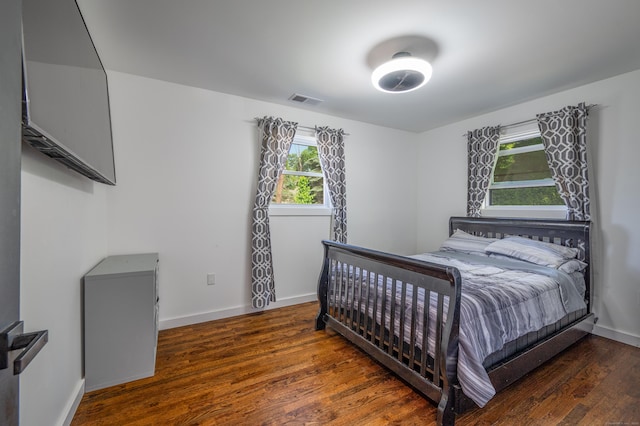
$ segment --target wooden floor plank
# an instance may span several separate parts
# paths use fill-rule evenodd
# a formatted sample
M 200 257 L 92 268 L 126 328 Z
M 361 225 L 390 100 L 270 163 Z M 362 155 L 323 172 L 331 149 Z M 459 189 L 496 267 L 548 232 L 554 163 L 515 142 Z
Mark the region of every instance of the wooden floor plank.
M 417 394 L 411 388 L 335 332 L 314 330 L 317 307 L 314 302 L 264 312 L 161 331 L 159 335 L 156 374 L 152 377 L 84 394 L 71 425 L 288 425 L 359 425 L 435 425 L 436 406 Z M 458 418 L 458 425 L 519 425 L 640 424 L 640 349 L 591 335 L 501 392 L 482 409 L 473 410 Z

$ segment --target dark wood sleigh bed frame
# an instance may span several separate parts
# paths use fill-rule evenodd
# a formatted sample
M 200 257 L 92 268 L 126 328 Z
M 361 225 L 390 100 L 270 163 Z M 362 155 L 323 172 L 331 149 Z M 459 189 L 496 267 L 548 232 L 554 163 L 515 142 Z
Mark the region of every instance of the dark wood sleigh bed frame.
M 318 289 L 320 307 L 316 322 L 317 331 L 329 327 L 342 335 L 389 369 L 423 395 L 438 404 L 436 421 L 441 425 L 455 424 L 455 416 L 477 406 L 461 389 L 457 376 L 457 362 L 461 288 L 460 273 L 456 268 L 335 242 L 323 241 L 325 253 Z M 490 355 L 484 363 L 496 393 L 536 368 L 591 332 L 595 319 L 591 311 L 592 289 L 592 274 L 589 266 L 584 272 L 586 288 L 585 297 L 586 309 L 569 314 L 556 323 L 507 344 L 502 350 Z M 580 248 L 578 258 L 590 264 L 590 222 L 581 221 L 451 217 L 449 223 L 449 236 L 457 229 L 476 235 L 497 238 L 513 235 Z M 393 294 L 406 296 L 406 283 L 438 295 L 435 346 L 432 356 L 428 354 L 426 338 L 418 340 L 414 320 L 417 315 L 410 314 L 410 334 L 404 332 L 406 315 L 400 308 L 396 313 L 395 304 L 389 304 L 390 318 L 385 318 L 386 292 L 363 295 L 369 291 L 360 286 L 360 295 L 353 286 L 354 271 L 363 271 L 393 285 Z M 399 332 L 380 326 L 386 319 L 392 324 L 399 322 Z M 411 304 L 413 312 L 418 312 L 415 291 L 412 299 L 401 302 Z M 338 300 L 350 297 L 351 306 L 359 306 L 352 311 Z M 375 319 L 378 303 L 382 306 L 378 322 L 363 313 L 373 311 L 371 317 Z M 428 317 L 424 321 L 423 338 L 427 333 Z M 443 301 L 445 297 L 451 302 L 445 312 Z M 370 298 L 374 299 L 371 308 L 368 303 Z

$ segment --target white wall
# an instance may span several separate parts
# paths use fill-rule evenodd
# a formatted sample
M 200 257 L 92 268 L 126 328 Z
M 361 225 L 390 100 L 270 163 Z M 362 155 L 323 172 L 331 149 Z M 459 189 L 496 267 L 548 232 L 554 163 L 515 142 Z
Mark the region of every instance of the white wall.
M 25 331 L 49 330 L 49 341 L 20 377 L 20 412 L 21 426 L 62 424 L 82 390 L 82 316 L 81 277 L 103 258 L 107 253 L 106 216 L 106 188 L 66 169 L 23 143 L 22 167 L 21 264 L 21 316 L 25 323 Z
M 521 104 L 423 133 L 420 137 L 418 177 L 418 250 L 425 251 L 437 249 L 447 235 L 447 220 L 450 215 L 466 215 L 466 139 L 464 135 L 467 131 L 490 125 L 506 124 L 534 118 L 535 114 L 559 109 L 567 105 L 575 105 L 582 102 L 599 105 L 591 111 L 587 138 L 591 152 L 592 171 L 591 178 L 594 203 L 591 208 L 595 223 L 594 250 L 595 295 L 594 310 L 599 318 L 595 333 L 640 346 L 640 227 L 637 220 L 640 209 L 640 166 L 640 145 L 638 141 L 638 118 L 640 114 L 640 70 Z
M 118 186 L 108 189 L 108 234 L 110 254 L 157 251 L 160 256 L 160 320 L 163 328 L 250 311 L 250 221 L 256 184 L 259 155 L 259 144 L 255 117 L 271 115 L 298 122 L 303 126 L 325 125 L 343 129 L 349 134 L 345 141 L 346 156 L 349 242 L 386 250 L 409 253 L 415 251 L 415 182 L 417 135 L 356 122 L 302 110 L 111 71 L 109 78 Z M 271 218 L 276 291 L 279 302 L 272 306 L 314 299 L 322 257 L 321 239 L 329 236 L 329 217 L 296 217 L 278 216 Z M 216 273 L 216 285 L 206 286 L 206 273 Z

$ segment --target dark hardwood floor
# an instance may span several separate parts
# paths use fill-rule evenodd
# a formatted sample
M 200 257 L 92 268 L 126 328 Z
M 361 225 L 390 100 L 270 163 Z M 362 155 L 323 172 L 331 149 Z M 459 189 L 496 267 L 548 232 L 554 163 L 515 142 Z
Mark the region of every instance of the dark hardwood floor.
M 435 425 L 435 405 L 422 397 L 336 333 L 313 330 L 317 303 L 309 303 L 265 312 L 160 331 L 155 376 L 85 394 L 71 425 L 281 425 L 285 424 L 382 425 Z M 471 411 L 458 418 L 458 425 L 640 425 L 640 349 L 595 336 L 589 336 L 499 394 L 484 408 Z

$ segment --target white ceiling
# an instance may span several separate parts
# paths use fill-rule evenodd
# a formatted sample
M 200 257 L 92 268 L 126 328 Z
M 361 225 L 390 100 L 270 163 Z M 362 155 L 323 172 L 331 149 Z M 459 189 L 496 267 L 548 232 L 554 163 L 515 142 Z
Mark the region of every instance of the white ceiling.
M 420 132 L 542 96 L 640 68 L 640 0 L 455 0 L 160 0 L 77 0 L 104 65 L 108 69 L 275 103 L 301 107 L 332 115 L 414 132 Z M 366 61 L 373 47 L 384 41 L 400 36 L 421 36 L 435 41 L 438 53 L 432 61 L 433 77 L 427 85 L 415 92 L 400 94 L 388 94 L 375 91 L 370 81 L 371 68 Z M 294 92 L 321 99 L 323 103 L 315 107 L 294 103 L 288 99 Z

